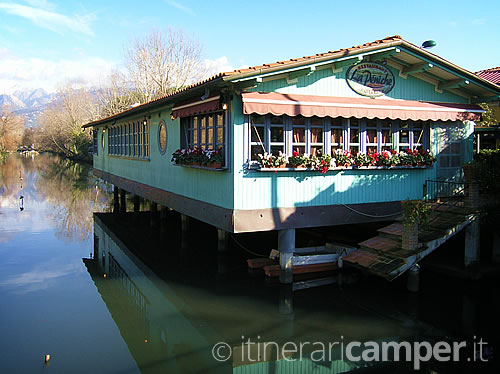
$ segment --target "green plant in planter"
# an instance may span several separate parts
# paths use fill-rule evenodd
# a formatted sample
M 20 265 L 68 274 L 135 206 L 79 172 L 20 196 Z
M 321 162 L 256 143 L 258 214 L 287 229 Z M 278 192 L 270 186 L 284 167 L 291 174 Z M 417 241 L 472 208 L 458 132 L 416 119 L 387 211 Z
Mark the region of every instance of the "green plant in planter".
M 299 152 L 295 151 L 293 151 L 291 157 L 288 157 L 288 163 L 292 168 L 296 168 L 300 166 L 302 167 L 306 167 L 308 161 L 308 157 L 303 154 L 299 154 Z
M 361 152 L 358 152 L 354 157 L 354 164 L 359 167 L 360 166 L 368 166 L 371 164 L 371 160 L 369 156 L 365 153 Z
M 272 154 L 265 152 L 263 155 L 261 154 L 258 155 L 259 159 L 259 162 L 262 168 L 278 168 L 285 167 L 288 162 L 288 157 L 280 151 L 279 150 L 278 154 Z
M 403 215 L 403 219 L 402 224 L 408 227 L 417 224 L 425 224 L 428 220 L 430 216 L 431 209 L 429 205 L 422 200 L 407 200 L 402 202 Z

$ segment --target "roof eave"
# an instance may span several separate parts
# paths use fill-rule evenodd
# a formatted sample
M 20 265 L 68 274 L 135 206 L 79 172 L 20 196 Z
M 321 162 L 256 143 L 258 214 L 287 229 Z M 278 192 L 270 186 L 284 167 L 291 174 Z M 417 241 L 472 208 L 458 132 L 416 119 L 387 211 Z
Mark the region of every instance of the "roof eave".
M 219 82 L 223 82 L 222 77 L 217 77 L 212 80 L 203 83 L 194 87 L 183 90 L 173 94 L 138 106 L 116 114 L 99 120 L 88 123 L 82 126 L 82 128 L 86 128 L 98 126 L 110 122 L 115 121 L 128 116 L 140 114 L 140 113 L 152 110 L 154 108 L 167 105 L 187 96 L 193 95 L 193 93 L 199 90 L 204 90 L 207 86 L 211 86 L 216 84 Z

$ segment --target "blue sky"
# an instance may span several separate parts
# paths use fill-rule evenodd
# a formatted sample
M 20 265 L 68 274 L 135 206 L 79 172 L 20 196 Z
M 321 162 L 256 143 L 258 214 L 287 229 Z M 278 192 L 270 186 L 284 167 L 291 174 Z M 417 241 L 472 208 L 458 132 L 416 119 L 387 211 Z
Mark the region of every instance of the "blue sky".
M 405 39 L 419 46 L 424 40 L 435 39 L 438 45 L 431 51 L 468 70 L 475 71 L 500 65 L 500 2 L 495 0 L 457 1 L 403 1 L 320 1 L 247 1 L 187 0 L 123 1 L 87 0 L 83 1 L 35 0 L 0 0 L 0 93 L 10 93 L 16 89 L 41 87 L 52 92 L 58 84 L 68 80 L 97 85 L 110 70 L 122 67 L 124 49 L 132 38 L 143 36 L 153 29 L 181 28 L 184 32 L 199 39 L 204 49 L 204 57 L 208 63 L 224 71 L 344 48 L 399 34 Z

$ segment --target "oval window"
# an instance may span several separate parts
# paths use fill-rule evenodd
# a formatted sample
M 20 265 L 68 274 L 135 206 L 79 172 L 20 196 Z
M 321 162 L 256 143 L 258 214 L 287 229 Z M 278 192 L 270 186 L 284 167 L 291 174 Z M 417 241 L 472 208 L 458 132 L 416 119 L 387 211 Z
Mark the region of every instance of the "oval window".
M 162 120 L 159 125 L 158 136 L 158 141 L 160 153 L 163 154 L 166 152 L 167 144 L 167 129 L 164 120 Z

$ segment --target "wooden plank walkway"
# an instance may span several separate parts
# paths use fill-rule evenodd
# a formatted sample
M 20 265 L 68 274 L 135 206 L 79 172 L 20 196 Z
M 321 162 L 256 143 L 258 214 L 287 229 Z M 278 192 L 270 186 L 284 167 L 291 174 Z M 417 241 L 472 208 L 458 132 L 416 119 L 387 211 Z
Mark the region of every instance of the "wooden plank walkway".
M 407 251 L 402 248 L 402 239 L 403 227 L 401 223 L 395 223 L 377 230 L 379 235 L 359 243 L 359 249 L 342 258 L 343 263 L 354 266 L 389 280 L 393 280 L 410 268 L 428 254 L 432 252 L 478 217 L 479 213 L 475 210 L 464 206 L 453 206 L 442 204 L 433 204 L 431 215 L 427 224 L 419 228 L 419 247 L 414 251 Z

